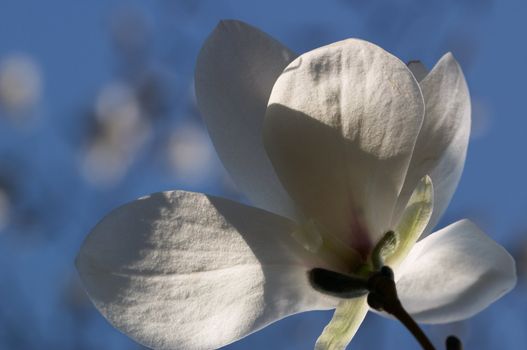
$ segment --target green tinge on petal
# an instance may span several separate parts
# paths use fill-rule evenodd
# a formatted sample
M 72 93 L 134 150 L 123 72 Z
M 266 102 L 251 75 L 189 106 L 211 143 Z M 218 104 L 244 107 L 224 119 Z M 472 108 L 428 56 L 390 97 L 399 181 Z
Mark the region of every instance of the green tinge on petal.
M 410 199 L 407 204 L 399 222 L 395 230 L 399 236 L 399 244 L 395 253 L 386 259 L 386 263 L 393 268 L 398 266 L 407 255 L 412 247 L 425 229 L 432 215 L 433 207 L 433 185 L 430 177 L 426 174 L 419 182 L 414 190 Z
M 329 324 L 324 329 L 317 341 L 315 346 L 315 350 L 344 350 L 350 342 L 367 314 L 368 308 L 366 297 L 356 298 L 343 300 L 339 303 Z
M 374 271 L 378 271 L 384 264 L 385 259 L 390 256 L 394 254 L 397 250 L 399 243 L 399 236 L 397 232 L 393 231 L 389 231 L 385 233 L 385 234 L 377 244 L 373 250 L 371 257 L 372 262 Z
M 388 232 L 380 242 L 377 254 L 381 258 L 386 258 L 386 264 L 395 268 L 405 258 L 429 222 L 433 208 L 433 186 L 430 176 L 425 176 L 419 181 L 408 202 L 394 233 Z M 366 297 L 341 300 L 336 310 L 331 321 L 324 329 L 315 346 L 315 350 L 344 350 L 352 339 L 366 315 L 368 308 Z M 396 250 L 391 254 L 392 250 Z

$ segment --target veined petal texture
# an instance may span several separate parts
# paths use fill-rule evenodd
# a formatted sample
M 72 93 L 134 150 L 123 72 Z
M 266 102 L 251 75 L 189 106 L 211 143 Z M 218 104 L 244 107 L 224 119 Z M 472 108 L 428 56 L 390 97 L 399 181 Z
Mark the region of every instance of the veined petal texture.
M 307 310 L 333 308 L 338 301 L 314 291 L 307 280 L 307 271 L 318 264 L 316 257 L 311 255 L 289 236 L 295 225 L 291 221 L 267 212 L 224 199 L 189 192 L 175 191 L 155 194 L 132 202 L 113 211 L 98 224 L 86 239 L 77 258 L 77 266 L 89 296 L 101 313 L 117 328 L 139 342 L 155 349 L 208 349 L 221 347 L 288 315 Z
M 280 179 L 290 195 L 308 219 L 315 220 L 318 224 L 361 253 L 366 254 L 380 237 L 390 228 L 392 214 L 405 177 L 424 114 L 424 105 L 419 86 L 409 69 L 397 58 L 375 45 L 361 40 L 349 39 L 311 51 L 300 56 L 287 67 L 274 85 L 267 110 L 264 128 L 264 141 L 266 149 Z
M 195 74 L 195 87 L 198 106 L 209 131 L 210 136 L 217 152 L 225 167 L 235 183 L 254 205 L 283 216 L 295 218 L 295 209 L 277 177 L 264 149 L 262 139 L 262 128 L 266 107 L 273 84 L 284 68 L 297 56 L 280 43 L 254 27 L 238 21 L 221 21 L 203 46 L 198 57 Z

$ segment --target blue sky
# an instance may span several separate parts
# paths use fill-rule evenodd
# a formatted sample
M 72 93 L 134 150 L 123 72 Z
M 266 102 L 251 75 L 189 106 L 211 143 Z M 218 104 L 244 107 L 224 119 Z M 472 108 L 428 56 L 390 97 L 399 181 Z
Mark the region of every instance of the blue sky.
M 190 181 L 188 176 L 172 169 L 164 154 L 170 142 L 182 142 L 176 130 L 202 126 L 191 95 L 194 60 L 203 41 L 221 18 L 241 19 L 262 29 L 300 53 L 348 37 L 358 37 L 376 43 L 404 60 L 420 59 L 430 68 L 447 51 L 452 51 L 464 69 L 473 100 L 473 130 L 465 170 L 456 194 L 439 227 L 467 216 L 519 258 L 527 254 L 527 157 L 526 116 L 527 47 L 525 43 L 527 3 L 522 0 L 364 1 L 222 1 L 134 1 L 2 0 L 0 4 L 0 60 L 22 54 L 31 59 L 39 70 L 42 87 L 37 102 L 27 111 L 13 113 L 0 108 L 0 189 L 5 187 L 10 199 L 9 221 L 0 236 L 0 349 L 130 349 L 141 348 L 107 324 L 83 296 L 72 263 L 82 239 L 99 218 L 111 208 L 145 194 L 166 189 L 182 188 L 239 198 L 206 141 L 202 144 L 204 157 L 199 181 Z M 93 180 L 89 161 L 84 161 L 101 134 L 102 122 L 93 116 L 105 88 L 117 85 L 145 92 L 142 108 L 148 113 L 149 137 L 126 155 L 127 163 L 103 183 Z M 527 308 L 525 287 L 521 282 L 518 288 L 485 311 L 466 322 L 426 328 L 433 340 L 440 343 L 448 333 L 460 334 L 468 349 L 520 348 L 526 342 Z M 226 349 L 308 349 L 331 316 L 327 311 L 292 316 Z M 396 323 L 370 314 L 350 348 L 357 349 L 417 348 L 412 338 Z M 170 153 L 176 164 L 192 161 Z

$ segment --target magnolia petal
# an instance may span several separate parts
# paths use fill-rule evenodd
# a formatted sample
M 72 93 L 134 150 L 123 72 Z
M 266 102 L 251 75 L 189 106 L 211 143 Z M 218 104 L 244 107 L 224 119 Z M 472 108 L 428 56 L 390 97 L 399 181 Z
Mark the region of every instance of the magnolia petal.
M 264 211 L 227 200 L 189 192 L 175 191 L 155 194 L 132 202 L 113 211 L 96 226 L 85 241 L 77 258 L 77 266 L 84 285 L 91 299 L 104 316 L 117 328 L 144 345 L 157 349 L 208 349 L 221 347 L 288 315 L 306 310 L 331 308 L 337 304 L 333 299 L 314 291 L 307 280 L 307 271 L 319 264 L 288 235 L 295 227 L 289 220 Z
M 425 176 L 420 181 L 414 191 L 407 205 L 395 230 L 399 238 L 399 243 L 396 252 L 386 259 L 386 264 L 395 270 L 401 262 L 408 254 L 426 227 L 431 217 L 433 210 L 433 198 L 434 193 L 432 181 L 429 176 Z
M 359 251 L 366 254 L 380 237 L 389 229 L 392 212 L 403 182 L 421 124 L 424 111 L 423 99 L 418 85 L 412 74 L 402 62 L 374 44 L 354 39 L 349 39 L 302 54 L 286 68 L 273 87 L 264 125 L 264 145 L 283 185 L 307 218 L 315 220 L 319 225 Z
M 366 315 L 368 310 L 368 305 L 365 297 L 343 300 L 339 303 L 329 324 L 324 329 L 317 341 L 315 346 L 315 350 L 345 350 L 360 326 Z
M 426 76 L 428 74 L 428 70 L 421 61 L 417 60 L 413 60 L 413 61 L 408 62 L 407 66 L 414 76 L 418 82 L 422 81 Z
M 283 216 L 294 218 L 295 211 L 290 199 L 278 179 L 264 149 L 262 141 L 262 125 L 268 100 L 273 84 L 282 71 L 295 57 L 293 53 L 277 41 L 257 29 L 242 22 L 230 20 L 220 22 L 202 47 L 197 60 L 195 75 L 195 87 L 197 102 L 218 155 L 235 183 L 254 205 Z
M 470 131 L 470 98 L 468 88 L 462 70 L 452 54 L 448 53 L 442 57 L 433 69 L 420 83 L 426 107 L 425 118 L 417 141 L 408 172 L 398 205 L 398 213 L 401 213 L 409 196 L 419 179 L 428 174 L 434 183 L 434 212 L 424 233 L 429 233 L 437 223 L 447 207 L 460 179 L 464 164 Z
M 468 220 L 462 220 L 432 234 L 416 244 L 400 268 L 400 277 L 397 282 L 398 293 L 403 305 L 418 322 L 429 323 L 443 323 L 456 321 L 471 317 L 511 290 L 516 282 L 515 262 L 507 251 L 483 233 L 478 227 Z

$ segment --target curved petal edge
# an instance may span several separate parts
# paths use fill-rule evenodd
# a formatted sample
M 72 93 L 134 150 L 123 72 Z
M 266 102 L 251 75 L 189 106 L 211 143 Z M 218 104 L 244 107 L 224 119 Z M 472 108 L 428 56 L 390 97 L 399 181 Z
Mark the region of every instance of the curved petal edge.
M 236 185 L 251 201 L 256 206 L 289 218 L 295 218 L 295 208 L 277 177 L 264 149 L 262 139 L 262 127 L 267 103 L 274 83 L 284 68 L 297 56 L 277 41 L 261 31 L 240 21 L 221 21 L 205 42 L 198 56 L 195 73 L 195 88 L 197 103 L 219 157 Z
M 478 313 L 511 290 L 515 286 L 517 278 L 514 259 L 505 249 L 486 235 L 474 224 L 468 220 L 461 220 L 429 236 L 417 243 L 401 266 L 397 287 L 400 298 L 404 306 L 418 322 L 429 323 L 443 323 L 456 321 L 468 318 Z
M 76 261 L 77 268 L 89 296 L 101 313 L 117 328 L 140 343 L 155 349 L 207 349 L 221 347 L 288 315 L 309 310 L 333 308 L 337 303 L 334 299 L 316 292 L 309 283 L 306 272 L 318 264 L 316 258 L 298 245 L 290 233 L 294 226 L 289 220 L 264 211 L 224 199 L 190 192 L 175 191 L 154 194 L 127 204 L 113 211 L 94 228 L 83 244 Z

